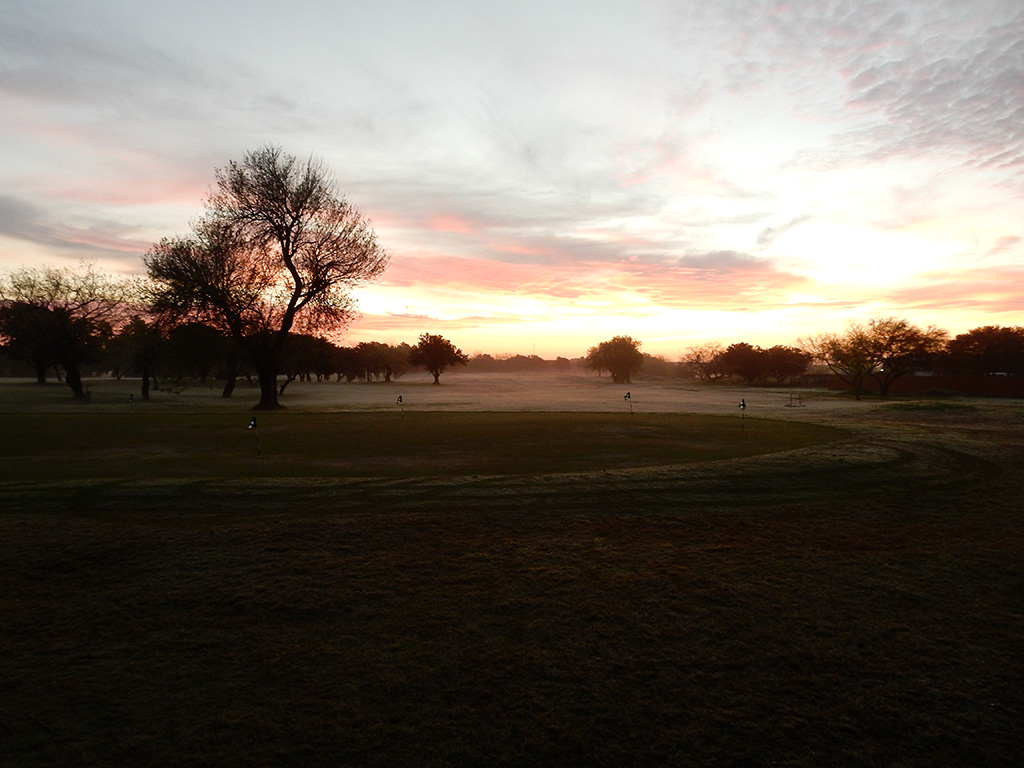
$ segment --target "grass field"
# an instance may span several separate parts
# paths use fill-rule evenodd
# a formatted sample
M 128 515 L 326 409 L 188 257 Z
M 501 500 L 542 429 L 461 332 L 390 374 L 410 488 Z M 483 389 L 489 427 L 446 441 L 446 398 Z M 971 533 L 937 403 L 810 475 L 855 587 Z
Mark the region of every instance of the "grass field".
M 151 403 L 127 406 L 118 384 L 97 384 L 89 405 L 69 404 L 57 387 L 0 386 L 0 765 L 146 765 L 587 766 L 668 765 L 1017 766 L 1024 751 L 1024 577 L 1021 461 L 1024 457 L 1024 410 L 1018 402 L 951 399 L 858 403 L 826 393 L 806 393 L 794 409 L 788 392 L 642 385 L 632 390 L 633 416 L 607 381 L 454 376 L 440 388 L 402 382 L 406 411 L 395 409 L 395 388 L 359 384 L 289 389 L 289 412 L 258 416 L 259 453 L 244 399 L 226 405 L 207 392 L 165 393 Z M 742 422 L 734 406 L 741 396 L 751 404 Z

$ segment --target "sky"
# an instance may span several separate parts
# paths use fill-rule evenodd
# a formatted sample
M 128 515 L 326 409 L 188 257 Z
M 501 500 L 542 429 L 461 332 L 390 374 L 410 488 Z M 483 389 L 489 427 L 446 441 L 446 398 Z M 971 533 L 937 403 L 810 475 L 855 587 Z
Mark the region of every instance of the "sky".
M 286 4 L 264 0 L 8 0 L 0 17 L 0 270 L 94 262 L 109 273 L 143 273 L 142 254 L 162 237 L 184 235 L 201 212 L 216 169 L 267 143 L 329 165 L 344 196 L 370 219 L 392 262 L 379 282 L 355 290 L 361 311 L 343 341 L 415 342 L 422 332 L 442 334 L 466 352 L 576 357 L 611 336 L 630 335 L 649 353 L 675 360 L 690 346 L 710 341 L 773 346 L 876 317 L 893 316 L 959 333 L 984 325 L 1024 325 L 1024 6 L 1017 0 L 527 0 L 501 4 L 479 0 L 293 0 Z

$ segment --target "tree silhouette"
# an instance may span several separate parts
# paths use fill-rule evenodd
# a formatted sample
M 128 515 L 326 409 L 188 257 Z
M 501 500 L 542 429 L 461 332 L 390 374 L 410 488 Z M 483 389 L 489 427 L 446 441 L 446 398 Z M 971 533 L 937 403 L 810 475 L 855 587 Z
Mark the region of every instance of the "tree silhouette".
M 866 324 L 851 323 L 844 334 L 826 333 L 800 340 L 804 349 L 816 359 L 824 363 L 854 390 L 856 398 L 860 400 L 867 377 L 874 377 L 879 384 L 879 394 L 887 396 L 891 385 L 897 379 L 922 367 L 930 357 L 942 350 L 945 344 L 946 332 L 933 326 L 923 330 L 901 318 L 874 318 Z
M 721 344 L 716 342 L 710 342 L 688 348 L 681 360 L 702 379 L 706 381 L 714 381 L 722 378 L 728 373 L 720 358 L 725 349 Z
M 613 382 L 621 384 L 630 384 L 632 378 L 641 368 L 645 359 L 643 354 L 640 350 L 641 342 L 628 336 L 617 336 L 590 349 L 586 357 L 586 363 L 589 368 L 596 370 L 608 370 L 612 377 Z
M 166 339 L 157 324 L 148 322 L 139 316 L 134 316 L 124 325 L 111 341 L 108 350 L 108 356 L 114 359 L 120 372 L 138 373 L 141 377 L 141 396 L 144 401 L 149 401 L 151 384 L 155 377 L 155 368 L 166 348 Z
M 852 323 L 844 334 L 830 332 L 804 338 L 800 342 L 805 350 L 815 359 L 827 365 L 830 370 L 851 387 L 857 400 L 861 398 L 866 379 L 879 363 L 873 351 L 868 336 L 862 326 Z
M 763 349 L 744 342 L 740 342 L 730 345 L 720 356 L 721 362 L 727 372 L 740 376 L 747 385 L 751 385 L 765 377 L 767 372 L 767 360 Z
M 423 368 L 433 375 L 435 384 L 439 384 L 439 377 L 447 368 L 453 365 L 465 365 L 468 361 L 468 356 L 442 336 L 425 333 L 419 337 L 419 343 L 411 348 L 410 361 L 414 366 Z
M 207 323 L 229 335 L 249 352 L 259 378 L 261 395 L 256 409 L 279 409 L 277 378 L 289 332 L 320 334 L 346 326 L 355 311 L 350 288 L 381 275 L 390 257 L 378 244 L 369 222 L 337 192 L 335 182 L 321 161 L 310 158 L 303 162 L 273 146 L 264 146 L 216 171 L 216 188 L 207 199 L 205 216 L 193 227 L 192 237 L 161 240 L 143 258 L 153 284 L 152 309 L 166 315 Z
M 995 374 L 1024 375 L 1024 328 L 1018 327 L 983 326 L 958 335 L 947 343 L 948 364 L 954 371 L 981 376 Z
M 772 378 L 780 384 L 804 374 L 811 362 L 811 355 L 805 351 L 792 347 L 781 345 L 776 345 L 764 351 L 765 378 Z
M 238 374 L 239 349 L 230 337 L 217 328 L 198 322 L 188 322 L 174 327 L 168 332 L 165 356 L 166 372 L 179 378 L 196 378 L 202 383 L 218 375 L 222 375 L 226 381 L 220 397 L 227 399 L 233 394 Z
M 367 382 L 373 377 L 383 377 L 386 383 L 390 383 L 394 379 L 404 374 L 409 369 L 411 348 L 408 344 L 404 343 L 398 346 L 394 346 L 381 342 L 360 342 L 356 348 Z
M 55 345 L 60 325 L 47 309 L 25 302 L 6 302 L 0 308 L 0 336 L 4 340 L 3 348 L 11 358 L 26 361 L 31 364 L 35 372 L 37 383 L 42 384 L 46 383 L 47 369 L 57 364 Z
M 870 374 L 878 382 L 880 395 L 887 396 L 892 383 L 901 377 L 927 366 L 934 356 L 945 348 L 948 335 L 945 331 L 934 326 L 920 328 L 901 318 L 889 317 L 870 320 L 867 329 L 870 338 L 876 350 L 880 365 Z
M 315 377 L 319 381 L 332 375 L 334 368 L 334 354 L 336 347 L 325 339 L 309 335 L 292 333 L 288 337 L 281 363 L 285 379 L 279 384 L 279 394 L 283 395 L 288 384 L 297 379 L 308 381 Z
M 104 344 L 111 338 L 113 327 L 120 323 L 133 295 L 133 289 L 129 282 L 108 277 L 86 263 L 81 269 L 44 267 L 36 269 L 21 269 L 0 280 L 0 332 L 10 355 L 33 361 L 40 381 L 44 379 L 46 365 L 57 364 L 63 368 L 66 382 L 75 398 L 85 398 L 81 374 L 81 366 L 101 360 Z

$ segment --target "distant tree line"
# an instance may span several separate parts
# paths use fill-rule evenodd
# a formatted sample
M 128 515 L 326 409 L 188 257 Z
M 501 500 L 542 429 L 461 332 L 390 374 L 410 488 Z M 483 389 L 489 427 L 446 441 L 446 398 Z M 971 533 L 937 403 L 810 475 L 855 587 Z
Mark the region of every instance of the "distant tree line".
M 560 356 L 553 360 L 548 360 L 536 355 L 504 354 L 475 353 L 469 358 L 468 365 L 470 371 L 485 373 L 553 373 L 570 371 L 578 364 L 579 360 L 573 360 Z
M 731 377 L 738 377 L 748 385 L 756 385 L 773 383 L 780 385 L 794 382 L 806 372 L 812 361 L 812 354 L 799 348 L 779 345 L 766 349 L 743 342 L 724 347 L 717 343 L 709 343 L 689 348 L 682 361 L 696 377 L 709 381 L 715 381 Z
M 982 326 L 952 337 L 944 330 L 935 326 L 919 327 L 899 317 L 881 317 L 852 323 L 842 332 L 828 332 L 801 338 L 797 347 L 775 347 L 765 350 L 742 343 L 724 347 L 716 342 L 690 347 L 681 362 L 697 377 L 711 382 L 736 375 L 749 384 L 794 382 L 804 375 L 811 364 L 821 364 L 848 385 L 859 399 L 869 381 L 873 381 L 882 397 L 888 395 L 894 383 L 908 374 L 921 371 L 950 376 L 1024 376 L 1024 327 Z
M 566 372 L 580 366 L 611 375 L 612 382 L 628 384 L 640 373 L 650 377 L 691 376 L 708 381 L 739 380 L 750 386 L 797 384 L 814 363 L 824 365 L 860 396 L 870 380 L 884 397 L 896 380 L 916 371 L 975 376 L 1024 376 L 1024 327 L 982 326 L 951 338 L 942 328 L 916 326 L 901 318 L 887 317 L 851 324 L 842 332 L 823 333 L 800 339 L 797 346 L 760 347 L 742 341 L 729 346 L 710 342 L 688 348 L 677 364 L 642 352 L 640 340 L 620 335 L 591 348 L 584 358 L 545 360 L 537 356 L 476 354 L 471 358 L 442 336 L 423 333 L 415 345 L 368 341 L 344 347 L 315 334 L 290 332 L 279 345 L 274 382 L 277 396 L 293 381 L 392 381 L 415 369 L 428 370 L 437 382 L 444 371 L 458 364 L 482 372 Z M 21 269 L 0 278 L 0 350 L 10 374 L 13 362 L 42 383 L 53 370 L 66 382 L 75 397 L 84 397 L 83 374 L 106 374 L 141 377 L 144 400 L 159 381 L 176 386 L 222 382 L 224 397 L 231 397 L 239 378 L 254 384 L 259 374 L 247 339 L 211 323 L 151 310 L 140 282 L 107 278 L 89 264 L 78 268 Z
M 887 396 L 896 381 L 917 371 L 952 376 L 1024 376 L 1024 327 L 982 326 L 952 337 L 944 330 L 935 326 L 919 327 L 900 317 L 883 317 L 852 323 L 842 332 L 828 332 L 801 338 L 795 347 L 780 346 L 764 349 L 742 342 L 725 347 L 718 343 L 707 343 L 689 348 L 680 361 L 689 374 L 709 382 L 738 377 L 748 384 L 794 383 L 802 379 L 813 364 L 822 365 L 848 385 L 859 399 L 868 382 L 873 380 L 880 395 Z
M 10 360 L 29 366 L 37 381 L 44 384 L 50 371 L 66 382 L 75 397 L 84 397 L 82 374 L 141 377 L 143 399 L 147 399 L 160 380 L 173 387 L 189 383 L 212 386 L 215 381 L 223 382 L 222 397 L 231 397 L 239 378 L 254 383 L 254 369 L 244 346 L 216 327 L 193 321 L 169 326 L 140 314 L 126 315 L 122 308 L 96 321 L 92 315 L 77 317 L 72 309 L 62 307 L 53 311 L 31 304 L 5 300 L 0 307 L 0 352 Z M 292 381 L 374 381 L 391 382 L 414 369 L 428 370 L 437 380 L 444 371 L 454 365 L 465 365 L 469 358 L 442 336 L 423 334 L 416 345 L 361 342 L 352 346 L 337 345 L 321 337 L 291 332 L 282 346 L 276 383 L 279 396 Z

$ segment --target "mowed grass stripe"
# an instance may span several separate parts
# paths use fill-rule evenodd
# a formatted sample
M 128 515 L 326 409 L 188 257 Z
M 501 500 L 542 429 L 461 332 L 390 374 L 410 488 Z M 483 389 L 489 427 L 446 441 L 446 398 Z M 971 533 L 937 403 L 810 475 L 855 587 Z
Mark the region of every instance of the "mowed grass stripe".
M 201 413 L 175 414 L 0 414 L 0 480 L 34 482 L 94 479 L 300 477 L 402 477 L 562 473 L 678 464 L 744 457 L 801 448 L 833 441 L 845 435 L 841 430 L 821 425 L 735 417 L 677 414 L 436 412 L 401 415 L 390 413 L 283 413 L 256 415 L 258 429 L 248 429 L 249 414 Z

